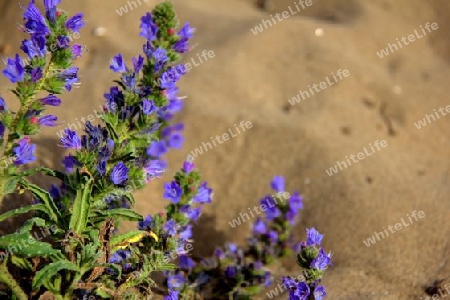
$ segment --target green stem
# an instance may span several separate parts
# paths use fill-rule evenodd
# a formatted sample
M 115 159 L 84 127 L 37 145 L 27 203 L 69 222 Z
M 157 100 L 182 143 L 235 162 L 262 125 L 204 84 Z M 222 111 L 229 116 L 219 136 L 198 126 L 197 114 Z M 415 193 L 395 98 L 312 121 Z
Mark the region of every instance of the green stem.
M 8 135 L 5 135 L 4 140 L 2 140 L 1 150 L 3 150 L 0 156 L 2 162 L 8 159 L 8 155 L 12 154 L 13 143 L 14 145 L 14 139 L 10 140 L 9 137 L 9 133 L 16 134 L 17 130 L 17 125 L 19 121 L 25 114 L 27 112 L 35 97 L 42 89 L 48 77 L 52 70 L 51 66 L 53 62 L 53 55 L 52 55 L 48 64 L 44 71 L 43 77 L 39 81 L 33 94 L 31 95 L 23 101 L 21 101 L 21 106 L 14 119 L 11 126 L 8 130 Z M 4 178 L 5 168 L 0 169 L 0 208 L 3 202 L 4 194 L 3 192 L 5 184 Z
M 53 55 L 52 55 L 48 64 L 44 71 L 43 76 L 39 81 L 34 92 L 27 98 L 21 101 L 21 106 L 18 112 L 17 112 L 8 132 L 17 133 L 17 126 L 19 121 L 26 113 L 29 109 L 30 105 L 32 104 L 35 97 L 43 88 L 45 83 L 52 71 Z M 10 141 L 8 136 L 5 136 L 5 140 L 6 144 L 5 150 L 3 154 L 6 155 L 10 154 L 14 141 Z
M 0 264 L 0 282 L 2 282 L 8 286 L 9 288 L 17 298 L 19 300 L 27 300 L 28 298 L 24 291 L 21 288 L 16 281 L 9 272 L 6 266 L 6 264 L 2 263 L 4 264 Z

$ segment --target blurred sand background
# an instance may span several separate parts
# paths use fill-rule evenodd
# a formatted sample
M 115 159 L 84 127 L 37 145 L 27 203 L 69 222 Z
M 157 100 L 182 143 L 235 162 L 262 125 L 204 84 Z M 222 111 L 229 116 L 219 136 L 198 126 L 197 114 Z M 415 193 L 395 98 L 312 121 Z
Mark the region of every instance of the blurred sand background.
M 250 222 L 233 229 L 227 223 L 258 203 L 260 198 L 270 192 L 269 182 L 275 174 L 285 175 L 288 191 L 299 190 L 306 199 L 298 226 L 298 238 L 304 238 L 304 228 L 313 226 L 325 234 L 324 247 L 334 252 L 333 264 L 323 280 L 331 299 L 425 299 L 425 289 L 438 279 L 450 284 L 449 243 L 449 218 L 450 116 L 444 117 L 419 130 L 413 124 L 435 109 L 449 105 L 450 43 L 450 2 L 445 0 L 370 0 L 313 0 L 313 5 L 255 36 L 250 30 L 272 14 L 285 11 L 295 0 L 275 0 L 257 4 L 255 0 L 173 0 L 179 17 L 196 27 L 195 47 L 186 58 L 186 63 L 204 50 L 214 51 L 215 57 L 193 69 L 180 81 L 181 94 L 187 95 L 184 111 L 177 118 L 185 124 L 185 144 L 182 150 L 172 151 L 168 157 L 170 167 L 164 179 L 168 180 L 181 164 L 189 152 L 216 135 L 221 135 L 241 121 L 252 121 L 253 128 L 198 157 L 195 161 L 214 191 L 214 203 L 208 206 L 195 232 L 194 252 L 209 255 L 215 246 L 231 240 L 243 243 L 249 232 Z M 153 7 L 156 1 L 148 1 L 121 17 L 116 11 L 128 3 L 123 0 L 63 0 L 63 7 L 73 13 L 81 10 L 86 15 L 87 25 L 82 31 L 79 41 L 90 49 L 78 63 L 81 68 L 81 86 L 63 97 L 64 105 L 51 111 L 67 124 L 89 115 L 102 104 L 104 92 L 108 90 L 114 75 L 108 68 L 110 58 L 121 51 L 129 59 L 141 52 L 142 38 L 138 37 L 139 18 Z M 0 43 L 3 59 L 17 51 L 23 36 L 17 28 L 22 16 L 17 0 L 0 0 Z M 58 166 L 63 155 L 55 133 L 65 126 L 45 129 L 37 142 L 39 159 L 48 166 Z M 438 22 L 439 29 L 382 59 L 375 54 L 397 38 L 411 34 L 427 22 Z M 147 189 L 137 193 L 139 212 L 156 213 L 167 203 L 161 197 L 163 180 L 153 181 Z M 287 101 L 314 83 L 318 84 L 339 69 L 349 69 L 349 77 L 292 107 Z M 324 171 L 350 155 L 358 153 L 376 140 L 386 140 L 389 146 L 331 177 Z M 425 211 L 425 217 L 368 248 L 363 241 L 404 218 L 413 211 Z M 299 270 L 293 257 L 282 261 L 273 268 L 275 275 L 297 275 Z M 0 78 L 2 94 L 9 102 L 14 98 L 6 90 L 11 84 Z M 104 35 L 96 36 L 95 28 L 103 28 Z M 277 299 L 286 299 L 286 293 Z

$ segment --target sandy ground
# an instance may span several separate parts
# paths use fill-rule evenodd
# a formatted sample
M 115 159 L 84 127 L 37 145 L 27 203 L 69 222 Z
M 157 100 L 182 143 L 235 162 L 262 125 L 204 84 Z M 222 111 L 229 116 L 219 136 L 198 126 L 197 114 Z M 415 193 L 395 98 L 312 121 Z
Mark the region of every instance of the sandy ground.
M 227 223 L 254 205 L 269 191 L 269 183 L 274 174 L 286 175 L 289 192 L 298 189 L 306 199 L 298 229 L 298 237 L 303 239 L 305 226 L 314 226 L 325 234 L 325 248 L 334 251 L 333 263 L 324 280 L 330 299 L 419 299 L 426 297 L 424 290 L 439 278 L 450 284 L 449 246 L 447 234 L 449 230 L 449 136 L 450 116 L 443 117 L 419 130 L 413 124 L 440 107 L 449 106 L 450 42 L 448 38 L 450 2 L 443 0 L 420 1 L 416 0 L 313 0 L 313 5 L 256 35 L 250 30 L 277 12 L 281 13 L 294 5 L 293 0 L 267 1 L 258 5 L 254 0 L 178 0 L 174 2 L 181 20 L 189 20 L 198 29 L 194 44 L 198 44 L 186 59 L 187 63 L 203 51 L 214 51 L 215 57 L 192 69 L 181 83 L 182 94 L 188 95 L 184 112 L 178 118 L 186 124 L 186 142 L 184 148 L 169 155 L 170 167 L 166 179 L 180 166 L 186 155 L 211 137 L 225 133 L 240 121 L 251 121 L 254 127 L 198 157 L 196 163 L 214 190 L 214 204 L 209 206 L 196 229 L 197 253 L 208 254 L 215 246 L 231 240 L 243 243 L 250 230 L 248 222 L 234 229 Z M 54 110 L 63 121 L 69 123 L 93 113 L 102 102 L 102 94 L 109 88 L 113 73 L 108 71 L 108 61 L 112 55 L 122 51 L 128 59 L 141 50 L 142 39 L 138 37 L 138 18 L 153 7 L 154 1 L 142 2 L 141 6 L 122 16 L 116 12 L 126 1 L 94 0 L 65 1 L 64 7 L 71 12 L 84 11 L 88 22 L 80 40 L 91 49 L 81 61 L 82 86 L 64 97 L 64 106 Z M 17 0 L 2 0 L 0 4 L 0 41 L 5 53 L 0 58 L 10 57 L 22 38 L 15 26 L 21 19 Z M 55 167 L 63 156 L 56 134 L 57 129 L 45 129 L 37 145 L 41 161 Z M 388 146 L 330 177 L 325 171 L 346 157 L 359 152 L 377 140 L 386 140 Z M 348 77 L 293 106 L 287 101 L 310 85 L 318 84 L 339 69 L 348 70 Z M 376 53 L 402 37 L 412 34 L 428 22 L 437 22 L 440 28 L 381 59 Z M 137 194 L 139 211 L 153 213 L 161 209 L 165 203 L 160 197 L 162 180 Z M 424 211 L 425 217 L 369 247 L 362 242 L 384 228 L 406 219 L 414 211 Z M 292 258 L 284 260 L 273 269 L 276 275 L 296 275 L 298 270 Z M 94 30 L 99 27 L 105 28 L 105 36 L 95 36 Z M 3 91 L 10 86 L 3 77 L 0 82 Z M 5 207 L 20 205 L 16 202 L 6 203 Z

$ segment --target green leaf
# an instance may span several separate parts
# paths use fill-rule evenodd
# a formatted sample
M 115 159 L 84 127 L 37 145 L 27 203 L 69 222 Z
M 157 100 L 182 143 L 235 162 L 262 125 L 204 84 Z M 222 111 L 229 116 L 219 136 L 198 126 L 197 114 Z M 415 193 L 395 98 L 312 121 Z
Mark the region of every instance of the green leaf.
M 43 227 L 45 226 L 45 220 L 37 217 L 35 217 L 26 221 L 22 226 L 19 231 L 21 233 L 26 233 L 31 231 L 34 226 Z
M 3 195 L 7 195 L 13 193 L 16 189 L 18 181 L 18 179 L 14 177 L 10 178 L 5 178 L 5 182 L 6 181 L 3 188 Z
M 46 175 L 49 176 L 57 178 L 65 182 L 67 182 L 67 175 L 59 171 L 53 170 L 49 168 L 43 167 L 37 167 L 22 172 L 18 175 L 21 177 L 25 177 L 36 174 L 36 173 L 41 172 Z
M 90 207 L 90 197 L 92 192 L 93 186 L 93 179 L 89 174 L 84 174 L 81 179 L 86 181 L 81 188 L 77 190 L 76 197 L 73 205 L 73 209 L 72 216 L 70 220 L 69 228 L 81 235 L 85 230 L 87 225 Z
M 36 205 L 32 205 L 12 210 L 7 212 L 0 215 L 0 222 L 8 218 L 20 215 L 20 214 L 24 214 L 33 211 L 40 211 L 50 215 L 48 210 L 46 206 L 43 204 L 34 204 Z
M 61 260 L 63 261 L 58 261 L 51 263 L 40 270 L 36 273 L 33 279 L 32 284 L 34 290 L 38 289 L 44 284 L 52 280 L 53 277 L 58 275 L 61 270 L 67 270 L 76 272 L 80 272 L 78 266 L 71 262 L 66 260 Z
M 32 271 L 32 265 L 26 258 L 22 258 L 17 256 L 12 256 L 12 258 L 11 260 L 14 265 L 21 269 L 27 270 L 28 271 Z
M 63 221 L 60 212 L 52 198 L 50 194 L 44 189 L 34 184 L 29 183 L 26 179 L 22 178 L 19 181 L 22 186 L 29 191 L 47 207 L 49 216 L 51 220 L 58 224 L 63 224 Z
M 51 244 L 43 242 L 40 242 L 33 238 L 30 233 L 15 233 L 0 237 L 0 249 L 8 250 L 8 255 L 18 255 L 26 257 L 47 257 L 52 255 L 56 255 L 60 254 L 60 250 L 53 249 Z
M 144 219 L 141 215 L 130 209 L 119 208 L 117 209 L 105 210 L 101 211 L 97 211 L 96 214 L 97 214 L 103 217 L 103 218 L 110 217 L 114 219 L 123 219 L 129 221 L 141 221 Z

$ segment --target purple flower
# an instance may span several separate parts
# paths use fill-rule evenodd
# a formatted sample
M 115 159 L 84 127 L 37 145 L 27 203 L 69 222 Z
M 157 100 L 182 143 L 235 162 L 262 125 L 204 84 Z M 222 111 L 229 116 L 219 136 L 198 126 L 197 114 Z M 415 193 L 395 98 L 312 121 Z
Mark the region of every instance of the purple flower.
M 284 192 L 285 190 L 285 182 L 284 177 L 280 176 L 274 176 L 273 181 L 272 179 L 271 185 L 272 189 L 273 189 L 278 192 Z
M 174 44 L 173 48 L 176 52 L 181 53 L 185 53 L 189 51 L 189 46 L 188 39 L 184 38 L 182 38 Z
M 182 39 L 189 39 L 193 37 L 193 33 L 195 32 L 195 28 L 190 27 L 190 25 L 188 21 L 179 31 L 178 34 Z
M 106 165 L 107 161 L 103 159 L 101 159 L 98 163 L 96 167 L 97 172 L 102 176 L 104 176 L 106 173 Z
M 157 110 L 157 106 L 154 104 L 153 100 L 149 100 L 145 99 L 142 102 L 142 108 L 143 112 L 145 115 L 149 115 L 156 111 Z
M 176 131 L 182 131 L 184 128 L 184 124 L 182 123 L 178 123 L 172 126 L 169 126 L 163 129 L 161 133 L 162 133 L 162 137 L 167 138 L 168 136 L 169 138 L 171 134 Z
M 267 232 L 267 228 L 265 222 L 259 218 L 257 218 L 257 219 L 254 223 L 253 228 L 253 232 L 256 234 L 265 234 Z
M 75 168 L 79 163 L 72 155 L 68 155 L 67 157 L 66 155 L 62 161 L 62 165 L 63 164 L 67 173 L 71 173 L 73 172 Z
M 194 222 L 196 222 L 201 213 L 201 207 L 199 207 L 191 209 L 191 206 L 189 205 L 184 205 L 180 208 L 180 212 L 184 214 L 185 214 L 185 216 Z
M 52 127 L 56 126 L 57 117 L 53 115 L 48 115 L 41 117 L 38 119 L 38 123 L 42 126 L 47 126 Z
M 268 220 L 272 220 L 280 216 L 280 212 L 276 205 L 276 203 L 274 199 L 270 196 L 266 196 L 265 198 L 261 200 L 261 205 L 264 205 L 266 208 L 266 212 L 265 210 L 266 216 L 266 217 Z
M 57 44 L 59 48 L 65 49 L 69 47 L 70 43 L 70 41 L 69 37 L 65 36 L 58 36 L 57 40 Z
M 123 74 L 122 77 L 123 84 L 127 87 L 132 90 L 135 90 L 136 82 L 135 73 L 130 73 L 132 74 Z
M 177 300 L 179 299 L 179 295 L 180 291 L 174 290 L 170 290 L 168 294 L 169 295 L 164 296 L 163 300 Z
M 237 269 L 236 266 L 228 266 L 225 271 L 225 275 L 229 278 L 233 278 L 235 277 L 237 273 Z
M 56 6 L 60 4 L 61 0 L 44 0 L 44 4 L 46 11 L 46 15 L 49 20 L 53 23 L 57 22 L 56 21 Z
M 196 264 L 189 256 L 185 255 L 180 255 L 180 265 L 179 265 L 181 269 L 182 269 L 188 270 L 193 268 L 197 265 Z
M 323 299 L 327 294 L 325 288 L 326 287 L 321 286 L 317 286 L 314 291 L 314 299 L 317 300 L 323 300 Z
M 272 284 L 272 280 L 273 282 L 271 274 L 269 271 L 265 271 L 264 276 L 264 286 L 266 287 L 270 287 Z
M 173 67 L 169 67 L 161 76 L 161 87 L 164 88 L 172 88 L 176 89 L 176 88 L 173 84 L 180 80 L 181 76 L 179 69 Z
M 72 58 L 74 58 L 74 59 L 82 56 L 83 50 L 83 49 L 82 45 L 76 44 L 72 46 Z
M 48 105 L 57 107 L 58 106 L 61 104 L 61 99 L 52 94 L 50 94 L 50 95 L 41 99 L 40 98 L 40 102 L 44 105 Z
M 70 91 L 72 87 L 73 84 L 78 82 L 78 75 L 77 75 L 79 68 L 77 67 L 70 67 L 61 73 L 60 73 L 58 77 L 63 80 L 65 81 L 65 89 L 68 91 Z
M 197 194 L 196 195 L 192 200 L 193 202 L 202 203 L 211 203 L 212 199 L 211 197 L 212 193 L 212 189 L 207 187 L 207 182 L 204 182 L 198 190 Z
M 297 211 L 292 210 L 292 208 L 290 208 L 286 213 L 285 217 L 286 219 L 292 227 L 295 224 L 298 213 Z
M 190 225 L 187 225 L 180 233 L 180 237 L 185 240 L 187 240 L 191 239 L 193 235 L 192 232 L 192 225 L 188 224 Z
M 290 197 L 289 202 L 290 209 L 296 212 L 301 209 L 303 209 L 303 201 L 302 197 L 297 193 L 299 192 L 294 192 L 292 196 Z
M 0 122 L 0 138 L 3 138 L 5 130 L 5 126 L 4 126 L 3 122 Z
M 237 248 L 236 244 L 232 243 L 231 243 L 227 244 L 227 246 L 228 250 L 232 253 L 236 253 L 237 252 Z
M 25 31 L 35 36 L 46 36 L 51 32 L 46 22 L 45 18 L 38 9 L 34 3 L 34 1 L 31 1 L 27 9 L 24 13 L 24 19 L 26 20 L 25 24 Z
M 14 59 L 12 59 L 8 58 L 7 63 L 7 67 L 4 69 L 3 74 L 13 83 L 23 81 L 25 72 L 24 73 L 24 68 L 20 57 L 17 53 Z
M 79 32 L 79 28 L 80 30 L 85 24 L 83 21 L 83 15 L 82 13 L 78 13 L 73 16 L 73 17 L 66 21 L 65 25 L 66 27 L 67 28 L 75 32 Z
M 154 72 L 159 72 L 163 68 L 165 64 L 168 60 L 167 52 L 164 48 L 160 47 L 159 47 L 152 53 L 152 57 L 153 57 L 155 61 L 154 66 Z
M 154 221 L 152 216 L 151 215 L 147 215 L 142 221 L 139 221 L 138 226 L 139 230 L 147 230 L 151 229 L 154 225 Z
M 108 94 L 105 93 L 104 96 L 107 101 L 106 105 L 109 111 L 116 111 L 117 107 L 122 105 L 124 101 L 124 96 L 122 92 L 117 88 L 119 87 L 111 87 L 110 89 L 110 93 Z
M 318 232 L 315 228 L 310 228 L 312 229 L 307 229 L 307 242 L 306 244 L 307 246 L 320 245 L 322 241 L 323 237 L 323 235 Z
M 175 204 L 179 202 L 182 194 L 182 191 L 180 187 L 176 181 L 172 181 L 169 185 L 169 183 L 165 183 L 164 186 L 164 193 L 163 197 L 166 199 L 170 200 Z
M 191 172 L 195 167 L 196 166 L 192 163 L 188 161 L 185 161 L 183 165 L 183 172 L 187 173 L 187 174 Z
M 268 235 L 270 242 L 272 245 L 277 243 L 278 241 L 278 233 L 276 231 L 272 230 L 270 231 L 269 231 Z
M 67 128 L 65 129 L 64 130 L 63 136 L 61 139 L 61 143 L 66 149 L 68 148 L 72 148 L 77 150 L 81 149 L 81 141 L 76 132 Z
M 176 234 L 177 234 L 177 230 L 178 226 L 177 222 L 175 220 L 171 219 L 164 224 L 163 228 L 167 233 L 168 234 L 172 236 Z
M 297 282 L 293 279 L 290 277 L 282 277 L 282 283 L 283 285 L 287 290 L 291 290 L 296 288 L 297 284 Z
M 13 150 L 15 154 L 15 162 L 13 162 L 17 165 L 21 165 L 26 164 L 32 162 L 36 160 L 36 158 L 34 154 L 36 147 L 37 146 L 33 144 L 29 144 L 29 140 L 28 138 L 24 138 L 18 141 L 18 146 L 14 147 Z
M 38 57 L 44 57 L 46 54 L 46 38 L 42 36 L 35 36 L 28 40 L 24 40 L 22 43 L 21 49 L 31 58 Z
M 126 66 L 124 62 L 123 57 L 121 53 L 117 54 L 119 55 L 113 57 L 110 62 L 110 69 L 114 71 L 115 72 L 121 73 L 125 73 L 126 71 Z
M 115 185 L 120 184 L 126 180 L 128 179 L 128 173 L 129 169 L 126 166 L 121 160 L 113 169 L 111 175 L 111 180 Z
M 225 258 L 225 254 L 223 250 L 219 248 L 216 248 L 214 252 L 214 256 L 220 260 L 224 258 Z
M 150 42 L 148 41 L 147 40 L 146 44 L 143 45 L 143 52 L 146 54 L 147 58 L 150 58 L 154 49 Z
M 182 147 L 184 140 L 184 139 L 181 133 L 178 132 L 176 133 L 171 134 L 168 140 L 168 145 L 169 147 L 178 149 L 182 148 Z
M 149 156 L 158 157 L 162 156 L 164 154 L 168 151 L 165 141 L 155 141 L 151 143 L 151 144 L 147 149 L 147 153 Z
M 55 200 L 61 199 L 62 196 L 61 193 L 60 189 L 54 184 L 52 184 L 50 190 L 49 188 L 49 192 L 52 198 Z
M 34 83 L 40 80 L 43 76 L 42 68 L 40 67 L 38 67 L 31 70 L 31 72 L 30 77 L 31 75 L 31 81 Z
M 144 63 L 144 59 L 143 57 L 139 55 L 138 57 L 133 57 L 132 59 L 134 71 L 135 73 L 139 73 L 142 68 Z
M 153 41 L 156 37 L 156 36 L 158 29 L 156 25 L 153 21 L 152 18 L 152 14 L 148 13 L 141 18 L 141 22 L 140 29 L 141 29 L 140 36 L 146 38 L 149 42 Z
M 310 294 L 310 289 L 308 285 L 304 282 L 299 282 L 296 286 L 295 288 L 290 290 L 290 298 L 288 299 L 295 300 L 307 300 Z
M 114 264 L 118 264 L 130 257 L 131 257 L 131 252 L 128 250 L 117 250 L 117 251 L 113 253 L 111 257 L 109 262 Z
M 311 267 L 317 269 L 321 270 L 325 270 L 330 264 L 331 266 L 331 256 L 329 255 L 321 248 L 318 256 L 312 260 L 311 265 Z
M 160 177 L 164 172 L 165 170 L 165 166 L 162 161 L 158 160 L 151 160 L 147 162 L 147 163 L 144 167 L 144 172 L 145 170 L 147 180 L 150 179 L 152 179 L 156 177 Z
M 4 99 L 0 96 L 0 112 L 5 111 L 6 109 L 6 104 Z

